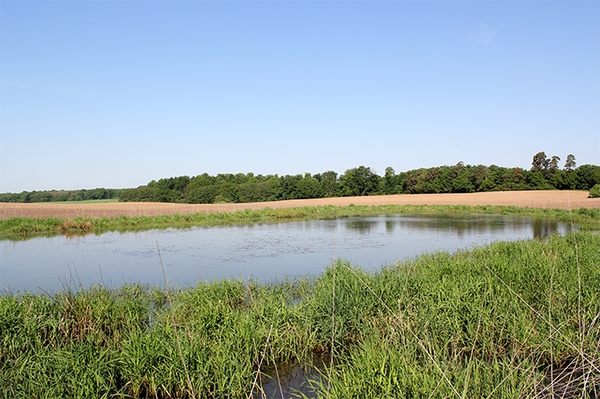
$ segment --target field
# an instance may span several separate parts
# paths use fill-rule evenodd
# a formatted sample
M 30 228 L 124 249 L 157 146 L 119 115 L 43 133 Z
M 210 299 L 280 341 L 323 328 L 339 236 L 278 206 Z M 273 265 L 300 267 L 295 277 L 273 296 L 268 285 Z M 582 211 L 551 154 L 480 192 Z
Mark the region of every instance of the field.
M 81 217 L 154 216 L 161 215 L 233 212 L 247 209 L 256 210 L 267 208 L 278 209 L 330 205 L 338 206 L 357 205 L 468 205 L 472 206 L 479 205 L 512 206 L 538 208 L 551 208 L 568 210 L 582 208 L 600 208 L 600 198 L 588 198 L 588 191 L 569 191 L 545 190 L 538 191 L 487 192 L 462 194 L 424 194 L 329 198 L 252 203 L 226 204 L 183 204 L 161 203 L 68 203 L 40 203 L 30 204 L 0 203 L 0 219 L 8 219 L 14 217 L 39 218 L 51 217 L 63 219 Z
M 60 203 L 65 204 L 91 204 L 110 203 L 114 203 L 118 202 L 118 198 L 113 198 L 115 199 L 99 199 L 93 200 L 73 201 L 63 201 Z

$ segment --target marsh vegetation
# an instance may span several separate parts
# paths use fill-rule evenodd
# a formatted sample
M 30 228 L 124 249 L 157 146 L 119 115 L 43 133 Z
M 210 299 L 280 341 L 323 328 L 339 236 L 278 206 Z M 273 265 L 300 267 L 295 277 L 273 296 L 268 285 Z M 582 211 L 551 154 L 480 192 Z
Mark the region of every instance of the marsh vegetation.
M 600 235 L 581 232 L 564 237 L 495 244 L 467 251 L 425 255 L 369 273 L 345 261 L 336 259 L 321 276 L 264 284 L 239 279 L 205 283 L 183 290 L 132 285 L 110 290 L 98 285 L 85 290 L 43 294 L 4 295 L 0 297 L 0 397 L 170 397 L 245 398 L 260 393 L 260 381 L 279 366 L 321 364 L 314 386 L 318 397 L 338 398 L 359 397 L 559 397 L 597 398 L 600 391 Z

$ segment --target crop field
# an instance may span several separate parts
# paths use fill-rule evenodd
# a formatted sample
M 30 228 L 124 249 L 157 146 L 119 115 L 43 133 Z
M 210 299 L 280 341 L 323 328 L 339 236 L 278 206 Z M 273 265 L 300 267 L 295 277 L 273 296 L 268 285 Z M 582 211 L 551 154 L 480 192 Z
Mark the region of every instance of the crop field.
M 8 219 L 14 217 L 41 218 L 49 217 L 58 218 L 93 217 L 146 216 L 201 213 L 216 213 L 269 208 L 276 209 L 331 205 L 337 206 L 358 205 L 372 206 L 383 205 L 465 205 L 474 206 L 479 205 L 510 206 L 540 208 L 570 209 L 587 208 L 600 208 L 600 198 L 588 198 L 589 193 L 585 191 L 572 191 L 545 190 L 537 191 L 488 192 L 461 194 L 413 194 L 374 196 L 325 198 L 302 200 L 294 200 L 271 202 L 224 204 L 184 204 L 162 203 L 122 203 L 118 202 L 106 203 L 38 203 L 32 204 L 0 203 L 0 219 Z

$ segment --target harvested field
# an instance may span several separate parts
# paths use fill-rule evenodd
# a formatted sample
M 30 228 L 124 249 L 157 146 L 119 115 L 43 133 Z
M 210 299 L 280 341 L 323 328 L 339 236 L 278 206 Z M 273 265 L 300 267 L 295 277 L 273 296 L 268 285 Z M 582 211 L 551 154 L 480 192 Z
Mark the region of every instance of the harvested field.
M 527 191 L 491 192 L 460 194 L 412 194 L 358 197 L 327 198 L 270 202 L 230 204 L 182 204 L 160 203 L 87 203 L 77 204 L 43 203 L 28 204 L 0 203 L 0 219 L 7 219 L 13 217 L 24 217 L 35 218 L 52 217 L 59 218 L 90 217 L 149 216 L 179 214 L 228 212 L 246 209 L 279 208 L 287 208 L 326 205 L 346 206 L 351 204 L 358 205 L 383 205 L 392 204 L 403 205 L 408 204 L 415 205 L 487 205 L 567 209 L 590 208 L 600 208 L 600 198 L 588 198 L 588 191 L 566 191 L 548 190 L 546 191 Z

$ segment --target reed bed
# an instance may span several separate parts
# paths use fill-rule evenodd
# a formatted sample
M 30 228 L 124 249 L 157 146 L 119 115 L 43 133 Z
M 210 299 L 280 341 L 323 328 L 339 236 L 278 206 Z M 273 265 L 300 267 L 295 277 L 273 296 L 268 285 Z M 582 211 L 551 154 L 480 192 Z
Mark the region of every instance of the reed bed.
M 364 205 L 336 206 L 328 205 L 308 207 L 252 210 L 248 209 L 234 212 L 183 214 L 152 216 L 127 216 L 92 218 L 80 217 L 71 219 L 51 218 L 13 218 L 0 220 L 0 239 L 9 240 L 22 240 L 40 236 L 100 234 L 111 231 L 138 231 L 154 229 L 179 228 L 187 228 L 201 226 L 216 226 L 258 223 L 274 223 L 283 221 L 392 214 L 430 213 L 435 214 L 497 214 L 539 218 L 548 218 L 577 225 L 579 229 L 600 230 L 600 208 L 583 208 L 572 210 L 507 206 L 428 205 L 390 205 L 368 206 Z
M 0 397 L 73 398 L 260 398 L 260 382 L 266 374 L 290 364 L 313 365 L 320 375 L 312 381 L 318 398 L 600 398 L 600 235 L 579 231 L 564 237 L 495 244 L 467 251 L 426 255 L 401 263 L 386 265 L 372 274 L 343 260 L 334 260 L 320 276 L 260 284 L 254 281 L 230 280 L 198 283 L 194 288 L 182 289 L 130 285 L 111 290 L 100 286 L 52 294 L 5 294 L 0 297 Z

